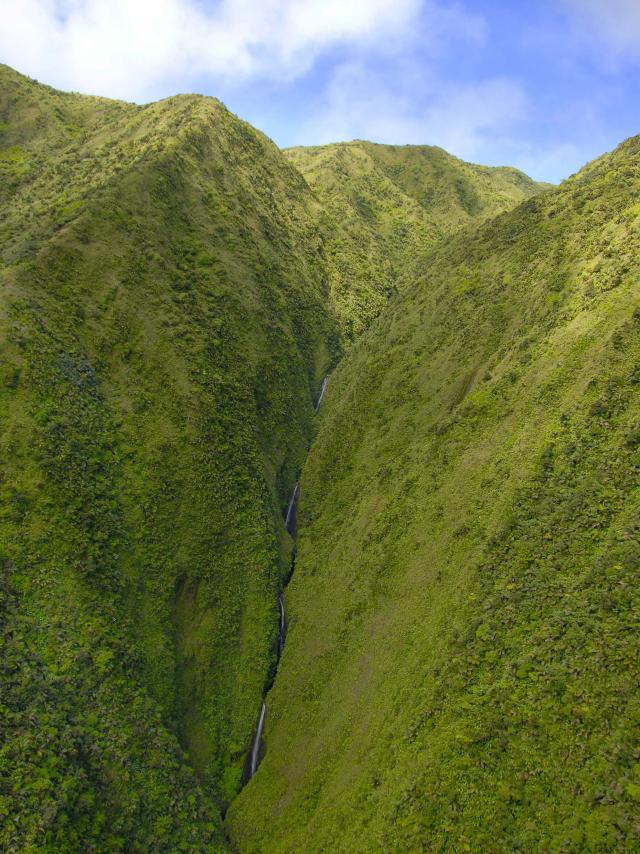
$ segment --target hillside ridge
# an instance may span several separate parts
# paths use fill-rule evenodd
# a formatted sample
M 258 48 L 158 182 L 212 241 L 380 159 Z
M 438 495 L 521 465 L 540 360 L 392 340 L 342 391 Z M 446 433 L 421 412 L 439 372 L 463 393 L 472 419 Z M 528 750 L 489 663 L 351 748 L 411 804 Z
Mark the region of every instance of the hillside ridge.
M 0 88 L 0 147 L 0 171 L 9 178 L 2 198 L 0 448 L 3 472 L 0 523 L 5 701 L 7 706 L 3 779 L 11 820 L 0 822 L 0 847 L 97 845 L 101 850 L 206 850 L 225 845 L 218 815 L 238 790 L 262 690 L 277 657 L 277 592 L 292 546 L 280 515 L 311 438 L 314 400 L 339 338 L 327 304 L 321 245 L 314 223 L 317 200 L 273 144 L 211 99 L 177 98 L 147 108 L 61 95 L 18 77 L 28 96 Z M 23 738 L 30 719 L 43 722 Z M 14 127 L 24 124 L 22 144 Z
M 513 169 L 469 164 L 434 146 L 392 146 L 361 141 L 283 150 L 212 97 L 185 94 L 142 105 L 58 91 L 0 65 L 0 849 L 10 851 L 345 851 L 635 851 L 638 846 L 638 671 L 633 629 L 637 611 L 639 430 L 640 137 L 632 138 L 553 189 Z
M 564 183 L 479 226 L 440 243 L 424 258 L 422 273 L 395 297 L 337 367 L 327 392 L 321 426 L 301 477 L 299 546 L 295 575 L 288 590 L 289 640 L 273 690 L 265 734 L 267 752 L 259 773 L 233 804 L 226 820 L 234 844 L 246 851 L 329 850 L 339 852 L 450 850 L 631 852 L 638 847 L 638 669 L 634 625 L 638 606 L 639 524 L 639 368 L 640 137 L 635 137 Z
M 329 287 L 346 343 L 350 344 L 367 328 L 384 307 L 390 296 L 401 290 L 416 276 L 423 256 L 438 242 L 446 239 L 460 229 L 471 226 L 511 209 L 524 200 L 546 189 L 515 169 L 482 167 L 467 163 L 434 146 L 395 146 L 359 141 L 318 146 L 288 148 L 282 152 L 301 172 L 323 206 L 322 227 L 327 245 Z

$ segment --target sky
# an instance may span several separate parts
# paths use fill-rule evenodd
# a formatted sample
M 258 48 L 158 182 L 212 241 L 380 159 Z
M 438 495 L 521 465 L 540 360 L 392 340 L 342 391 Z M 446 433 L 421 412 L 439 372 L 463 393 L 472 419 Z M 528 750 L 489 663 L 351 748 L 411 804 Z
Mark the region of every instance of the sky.
M 144 103 L 181 92 L 196 92 L 219 97 L 232 111 L 264 131 L 281 147 L 357 139 L 388 143 L 438 145 L 464 159 L 491 165 L 514 165 L 539 180 L 560 181 L 592 159 L 640 130 L 640 0 L 0 0 L 0 61 L 55 87 Z

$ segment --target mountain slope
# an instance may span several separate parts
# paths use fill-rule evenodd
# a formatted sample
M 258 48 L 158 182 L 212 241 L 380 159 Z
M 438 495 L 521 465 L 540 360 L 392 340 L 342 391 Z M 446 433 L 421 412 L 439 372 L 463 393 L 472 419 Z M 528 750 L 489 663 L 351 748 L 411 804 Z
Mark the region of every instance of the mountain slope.
M 311 437 L 314 397 L 336 346 L 336 332 L 328 307 L 322 247 L 317 234 L 317 200 L 275 146 L 212 99 L 186 95 L 143 107 L 55 92 L 2 67 L 0 71 L 0 461 L 1 668 L 0 849 L 8 851 L 209 851 L 223 845 L 218 812 L 236 793 L 265 682 L 276 660 L 277 591 L 292 548 L 280 517 Z
M 403 289 L 343 360 L 329 384 L 321 427 L 302 476 L 298 559 L 287 597 L 289 638 L 270 699 L 264 763 L 229 810 L 227 825 L 238 850 L 271 852 L 544 851 L 638 851 L 640 778 L 637 632 L 639 607 L 640 507 L 640 136 L 587 167 L 573 179 L 482 226 L 439 245 L 427 259 L 421 277 Z
M 492 168 L 466 163 L 435 147 L 382 145 L 361 141 L 322 146 L 287 149 L 283 152 L 308 181 L 323 205 L 322 227 L 326 235 L 330 291 L 347 342 L 356 338 L 379 313 L 393 293 L 416 276 L 416 259 L 437 242 L 472 222 L 481 222 L 511 208 L 543 188 L 517 170 L 509 168 Z

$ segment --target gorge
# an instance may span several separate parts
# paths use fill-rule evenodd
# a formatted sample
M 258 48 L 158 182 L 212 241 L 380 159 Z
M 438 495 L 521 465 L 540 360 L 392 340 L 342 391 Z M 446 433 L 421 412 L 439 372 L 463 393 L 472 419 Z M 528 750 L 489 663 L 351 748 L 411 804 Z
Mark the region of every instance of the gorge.
M 0 848 L 4 851 L 196 852 L 635 851 L 639 843 L 638 567 L 640 563 L 640 299 L 640 137 L 629 139 L 556 187 L 536 183 L 515 169 L 468 164 L 438 148 L 353 142 L 283 150 L 212 98 L 186 94 L 143 105 L 60 92 L 0 65 Z

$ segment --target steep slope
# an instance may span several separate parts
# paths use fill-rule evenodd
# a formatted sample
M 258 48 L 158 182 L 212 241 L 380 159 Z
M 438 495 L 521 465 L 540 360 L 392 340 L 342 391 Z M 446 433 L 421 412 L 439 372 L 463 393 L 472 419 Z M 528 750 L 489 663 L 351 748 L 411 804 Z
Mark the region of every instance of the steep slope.
M 511 208 L 543 188 L 517 170 L 509 168 L 492 168 L 466 163 L 435 147 L 382 145 L 361 141 L 316 147 L 287 149 L 283 152 L 302 173 L 323 204 L 322 227 L 327 239 L 330 290 L 347 342 L 357 337 L 379 313 L 391 295 L 416 276 L 415 259 L 440 240 L 472 222 L 481 222 Z
M 4 851 L 212 851 L 222 844 L 218 810 L 235 794 L 277 645 L 277 594 L 292 548 L 280 517 L 311 436 L 313 402 L 337 339 L 329 312 L 316 200 L 301 177 L 267 139 L 211 99 L 185 95 L 143 107 L 55 92 L 2 67 L 0 71 L 0 626 L 0 848 Z
M 555 189 L 435 249 L 423 265 L 423 275 L 400 294 L 348 354 L 328 385 L 321 428 L 302 476 L 298 560 L 287 595 L 289 633 L 266 723 L 266 755 L 258 773 L 228 811 L 228 826 L 238 850 L 256 852 L 491 851 L 602 852 L 639 850 L 640 720 L 638 636 L 640 543 L 640 136 Z

